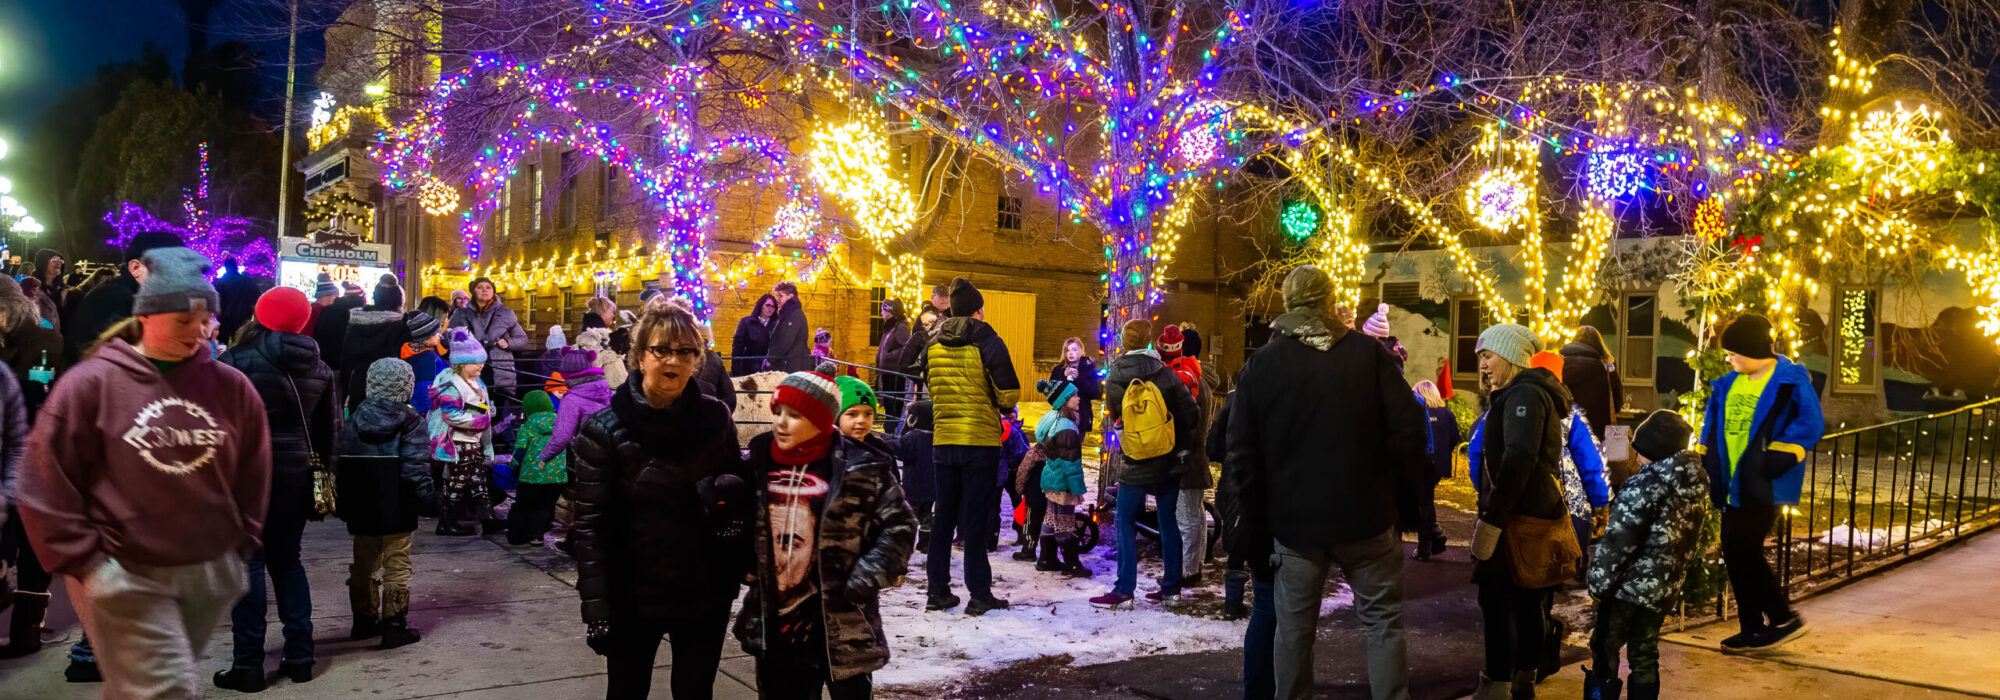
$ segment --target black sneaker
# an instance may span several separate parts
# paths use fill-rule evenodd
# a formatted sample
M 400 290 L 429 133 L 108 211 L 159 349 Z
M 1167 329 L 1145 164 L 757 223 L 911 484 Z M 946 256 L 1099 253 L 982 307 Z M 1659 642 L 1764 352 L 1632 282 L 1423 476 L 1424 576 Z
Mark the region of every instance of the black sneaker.
M 97 665 L 94 661 L 85 661 L 72 659 L 64 673 L 65 681 L 69 683 L 97 683 L 102 681 L 102 677 Z
M 1741 653 L 1754 647 L 1754 643 L 1764 630 L 1760 628 L 1755 630 L 1745 631 L 1724 639 L 1720 644 L 1722 649 L 1726 653 Z
M 926 607 L 926 611 L 940 611 L 947 610 L 959 606 L 961 602 L 960 598 L 952 594 L 945 594 L 941 596 L 930 596 L 927 601 Z
M 981 616 L 992 610 L 1003 610 L 1009 607 L 1008 601 L 992 597 L 979 597 L 975 596 L 965 608 L 966 615 L 975 617 Z
M 1773 648 L 1796 640 L 1804 636 L 1809 632 L 1809 628 L 1801 616 L 1794 613 L 1789 620 L 1767 628 L 1754 640 L 1753 650 L 1760 650 Z

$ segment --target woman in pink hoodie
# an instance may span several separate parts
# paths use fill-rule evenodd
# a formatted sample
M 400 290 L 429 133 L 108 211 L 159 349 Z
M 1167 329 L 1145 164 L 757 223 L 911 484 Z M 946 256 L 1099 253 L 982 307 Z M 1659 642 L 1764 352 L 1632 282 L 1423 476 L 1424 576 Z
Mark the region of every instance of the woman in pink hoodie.
M 270 438 L 262 400 L 245 375 L 214 360 L 205 337 L 219 295 L 202 277 L 209 261 L 193 251 L 179 247 L 148 250 L 129 326 L 65 374 L 43 407 L 30 437 L 20 492 L 20 513 L 30 542 L 50 571 L 63 575 L 95 651 L 106 697 L 199 697 L 205 692 L 197 664 L 209 637 L 246 589 L 244 555 L 258 547 L 270 493 Z

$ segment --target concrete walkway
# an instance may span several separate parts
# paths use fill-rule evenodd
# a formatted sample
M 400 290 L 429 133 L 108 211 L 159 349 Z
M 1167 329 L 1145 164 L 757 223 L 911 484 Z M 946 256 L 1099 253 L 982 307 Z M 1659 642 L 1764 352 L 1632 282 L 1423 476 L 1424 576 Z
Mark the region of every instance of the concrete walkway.
M 1782 648 L 1753 658 L 1721 654 L 1718 642 L 1738 631 L 1737 621 L 1729 620 L 1667 636 L 1662 647 L 1663 697 L 1727 698 L 1812 697 L 1867 698 L 2000 697 L 2000 607 L 1993 603 L 2000 577 L 2000 532 L 1989 532 L 1902 566 L 1799 603 L 1797 607 L 1812 628 L 1810 635 Z M 1537 688 L 1551 698 L 1581 697 L 1582 664 L 1576 664 Z

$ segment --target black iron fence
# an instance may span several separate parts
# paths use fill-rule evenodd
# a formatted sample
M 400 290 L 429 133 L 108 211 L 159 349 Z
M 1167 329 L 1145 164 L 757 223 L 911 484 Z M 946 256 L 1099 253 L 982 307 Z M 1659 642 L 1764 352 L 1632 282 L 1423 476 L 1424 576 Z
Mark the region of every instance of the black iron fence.
M 877 430 L 892 435 L 898 434 L 905 417 L 900 409 L 926 397 L 926 391 L 919 377 L 913 374 L 830 358 L 815 357 L 812 364 L 831 363 L 836 367 L 836 374 L 846 374 L 851 371 L 875 388 L 883 409 L 876 419 Z M 764 389 L 744 389 L 740 383 L 737 389 L 739 402 L 752 399 L 765 402 L 772 391 Z M 738 359 L 758 361 L 759 365 L 770 356 L 723 356 L 724 361 L 732 365 Z M 768 425 L 770 421 L 750 420 L 739 420 L 738 425 Z M 901 378 L 899 383 L 884 383 L 883 378 Z M 731 380 L 741 381 L 742 377 L 731 376 Z
M 1826 435 L 1808 456 L 1802 497 L 1798 506 L 1786 507 L 1774 534 L 1773 561 L 1784 584 L 1796 594 L 1810 592 L 1991 527 L 2000 515 L 2000 502 L 1996 502 L 1996 458 L 2000 458 L 2000 398 L 1949 411 Z

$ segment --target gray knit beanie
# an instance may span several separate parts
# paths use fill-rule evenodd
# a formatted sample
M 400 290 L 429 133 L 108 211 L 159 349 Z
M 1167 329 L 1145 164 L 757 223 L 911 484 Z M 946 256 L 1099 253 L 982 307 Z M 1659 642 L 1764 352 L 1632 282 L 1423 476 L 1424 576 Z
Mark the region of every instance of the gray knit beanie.
M 1531 365 L 1531 357 L 1542 350 L 1542 343 L 1538 336 L 1526 327 L 1516 324 L 1497 324 L 1487 329 L 1479 335 L 1475 351 L 1490 351 L 1512 364 L 1525 369 Z
M 133 315 L 143 315 L 192 311 L 217 312 L 220 307 L 218 293 L 204 276 L 210 267 L 210 261 L 198 253 L 183 247 L 153 249 L 146 252 L 141 259 L 147 270 L 147 275 L 134 299 Z
M 396 358 L 381 358 L 373 362 L 366 372 L 365 397 L 386 399 L 398 403 L 407 403 L 413 395 L 415 382 L 414 371 L 407 362 Z

